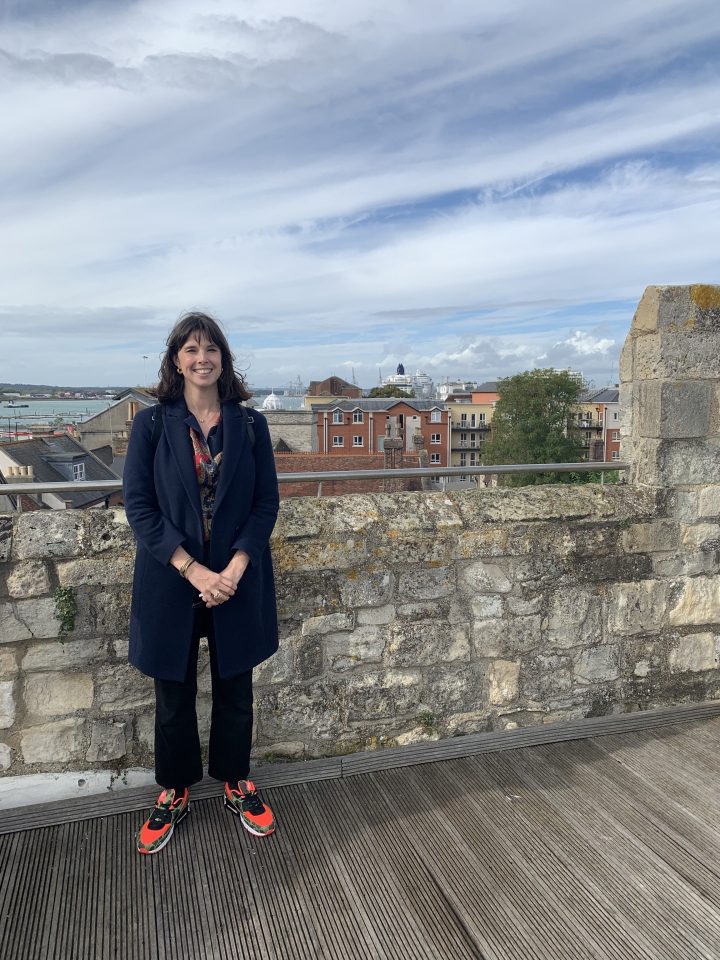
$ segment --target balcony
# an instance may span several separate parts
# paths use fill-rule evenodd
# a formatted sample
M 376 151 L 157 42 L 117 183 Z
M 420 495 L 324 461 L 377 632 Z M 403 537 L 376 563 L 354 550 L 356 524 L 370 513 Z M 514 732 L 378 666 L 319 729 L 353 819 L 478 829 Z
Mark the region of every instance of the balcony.
M 452 430 L 473 431 L 491 431 L 491 424 L 485 422 L 473 424 L 461 422 L 452 422 Z

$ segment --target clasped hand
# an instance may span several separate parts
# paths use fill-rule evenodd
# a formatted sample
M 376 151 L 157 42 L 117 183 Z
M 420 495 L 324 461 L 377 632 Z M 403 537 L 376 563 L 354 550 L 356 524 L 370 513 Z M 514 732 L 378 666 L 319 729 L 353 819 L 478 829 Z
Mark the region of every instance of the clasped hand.
M 238 584 L 244 573 L 250 558 L 244 552 L 238 551 L 224 570 L 217 573 L 197 562 L 193 564 L 188 572 L 187 578 L 198 591 L 207 608 L 218 606 L 225 602 L 235 594 Z

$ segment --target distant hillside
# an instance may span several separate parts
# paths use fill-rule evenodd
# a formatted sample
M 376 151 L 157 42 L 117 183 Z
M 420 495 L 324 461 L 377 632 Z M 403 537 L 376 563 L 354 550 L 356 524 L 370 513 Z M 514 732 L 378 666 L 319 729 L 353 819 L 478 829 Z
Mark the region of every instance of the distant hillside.
M 127 388 L 126 387 L 104 386 L 71 386 L 39 384 L 11 383 L 0 383 L 0 393 L 9 392 L 14 392 L 28 394 L 67 392 L 96 392 L 100 393 L 110 391 L 117 393 Z

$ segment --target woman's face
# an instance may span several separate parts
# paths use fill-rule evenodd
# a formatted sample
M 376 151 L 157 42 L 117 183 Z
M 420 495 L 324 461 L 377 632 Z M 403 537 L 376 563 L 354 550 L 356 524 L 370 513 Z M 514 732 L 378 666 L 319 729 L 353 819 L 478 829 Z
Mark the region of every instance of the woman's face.
M 222 372 L 222 355 L 219 347 L 203 335 L 197 336 L 193 334 L 185 342 L 177 353 L 176 362 L 186 383 L 203 388 L 215 385 Z

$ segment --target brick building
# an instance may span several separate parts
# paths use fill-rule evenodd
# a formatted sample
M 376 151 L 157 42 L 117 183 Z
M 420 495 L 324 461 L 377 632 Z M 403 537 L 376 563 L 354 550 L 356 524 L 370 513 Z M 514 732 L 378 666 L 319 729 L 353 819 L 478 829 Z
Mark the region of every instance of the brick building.
M 344 457 L 347 453 L 367 454 L 384 453 L 385 439 L 389 426 L 395 426 L 402 443 L 402 449 L 407 453 L 422 447 L 427 451 L 429 464 L 448 465 L 450 452 L 450 427 L 449 414 L 443 403 L 431 400 L 425 401 L 389 398 L 342 400 L 316 408 L 318 452 Z

